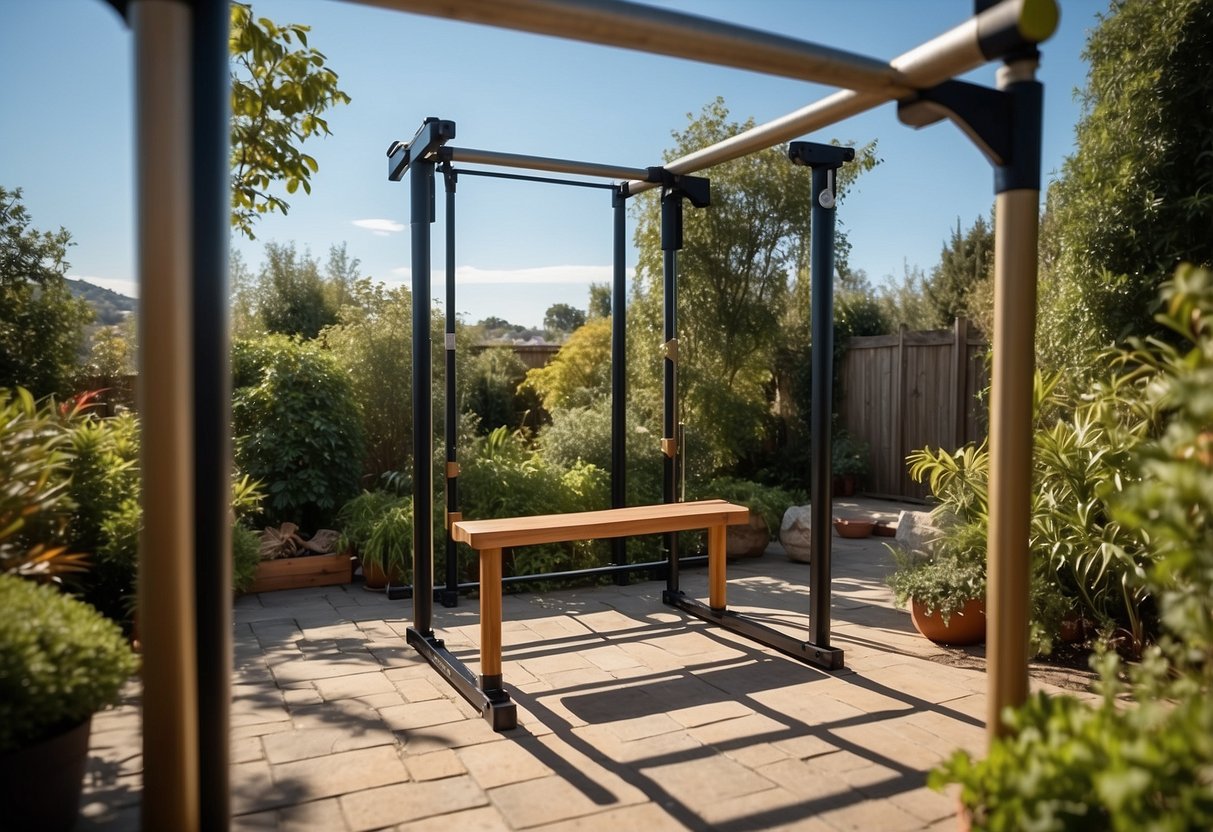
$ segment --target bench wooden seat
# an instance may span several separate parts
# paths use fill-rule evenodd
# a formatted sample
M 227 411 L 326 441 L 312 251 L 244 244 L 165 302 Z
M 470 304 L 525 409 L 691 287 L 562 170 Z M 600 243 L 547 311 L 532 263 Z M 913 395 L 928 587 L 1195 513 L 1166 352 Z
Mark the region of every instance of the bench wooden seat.
M 482 520 L 459 520 L 451 524 L 451 537 L 477 550 L 480 561 L 480 688 L 490 702 L 508 702 L 502 683 L 501 654 L 502 598 L 502 549 L 550 543 L 707 529 L 708 533 L 709 603 L 713 610 L 725 610 L 726 526 L 748 523 L 749 509 L 721 500 L 708 500 L 575 513 Z M 485 712 L 497 729 L 512 727 L 512 706 L 509 716 Z

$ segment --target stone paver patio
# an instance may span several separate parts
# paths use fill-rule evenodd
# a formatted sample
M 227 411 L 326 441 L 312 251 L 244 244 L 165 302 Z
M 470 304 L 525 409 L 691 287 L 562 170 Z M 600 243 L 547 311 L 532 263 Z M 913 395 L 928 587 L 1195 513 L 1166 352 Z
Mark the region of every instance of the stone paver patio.
M 955 829 L 954 798 L 925 788 L 926 772 L 958 746 L 977 751 L 984 745 L 985 674 L 937 661 L 947 653 L 918 636 L 882 581 L 891 564 L 881 538 L 846 540 L 834 536 L 833 645 L 845 650 L 847 669 L 830 675 L 660 604 L 662 582 L 518 594 L 504 599 L 504 678 L 519 706 L 519 728 L 499 735 L 404 641 L 412 606 L 351 585 L 241 597 L 235 604 L 235 669 L 231 714 L 234 830 L 633 830 L 886 830 Z M 138 690 L 133 685 L 124 705 L 95 717 L 81 829 L 137 829 L 141 766 Z M 807 629 L 808 565 L 789 562 L 775 543 L 762 558 L 729 562 L 729 606 L 773 626 Z M 478 632 L 476 600 L 464 598 L 457 609 L 435 608 L 435 624 L 450 648 L 475 670 Z M 836 514 L 897 516 L 898 504 L 860 500 L 835 502 Z M 697 597 L 706 597 L 706 569 L 686 569 L 681 588 Z

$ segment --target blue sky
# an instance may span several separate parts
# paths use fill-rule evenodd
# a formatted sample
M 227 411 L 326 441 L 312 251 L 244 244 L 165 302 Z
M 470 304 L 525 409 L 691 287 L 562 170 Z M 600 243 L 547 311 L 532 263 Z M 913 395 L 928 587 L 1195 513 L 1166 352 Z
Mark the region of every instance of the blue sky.
M 330 244 L 345 242 L 365 274 L 392 283 L 408 279 L 407 185 L 387 182 L 385 150 L 393 139 L 409 139 L 426 115 L 455 120 L 460 146 L 641 167 L 658 164 L 675 131 L 717 95 L 723 95 L 735 121 L 776 119 L 834 91 L 805 83 L 623 50 L 391 12 L 332 0 L 259 0 L 253 10 L 280 22 L 312 25 L 310 44 L 324 52 L 353 103 L 331 112 L 332 136 L 306 145 L 320 165 L 311 196 L 296 193 L 289 216 L 270 216 L 259 224 L 255 243 L 236 236 L 232 245 L 255 267 L 265 241 L 294 242 L 323 258 Z M 134 244 L 131 37 L 119 17 L 102 0 L 1 0 L 0 5 L 0 112 L 0 186 L 22 188 L 36 228 L 67 228 L 74 238 L 70 274 L 132 294 Z M 459 312 L 471 323 L 491 314 L 534 326 L 553 302 L 585 306 L 589 281 L 608 279 L 611 265 L 611 214 L 608 192 L 480 179 L 461 180 L 458 201 Z M 877 141 L 883 164 L 861 178 L 838 212 L 853 244 L 852 262 L 876 282 L 902 276 L 904 264 L 929 270 L 958 218 L 966 225 L 993 206 L 992 177 L 988 164 L 956 128 L 942 123 L 918 132 L 898 124 L 894 104 L 887 105 L 805 138 Z M 659 4 L 889 60 L 959 23 L 971 14 L 972 0 L 689 0 Z M 1064 0 L 1060 30 L 1044 47 L 1039 77 L 1046 83 L 1044 167 L 1048 182 L 1071 149 L 1079 107 L 1072 93 L 1084 83 L 1083 43 L 1104 2 Z M 434 268 L 442 269 L 441 223 L 435 225 Z M 993 65 L 966 78 L 992 85 Z

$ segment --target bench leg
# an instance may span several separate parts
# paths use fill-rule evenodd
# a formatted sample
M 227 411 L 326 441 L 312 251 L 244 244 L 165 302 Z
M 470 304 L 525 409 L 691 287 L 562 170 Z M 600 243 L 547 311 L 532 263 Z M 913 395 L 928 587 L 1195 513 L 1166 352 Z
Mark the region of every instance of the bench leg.
M 727 527 L 723 525 L 717 525 L 708 527 L 709 586 L 709 605 L 712 610 L 721 611 L 726 608 L 726 569 L 727 547 Z
M 480 568 L 480 620 L 481 686 L 483 690 L 500 689 L 502 680 L 501 637 L 502 607 L 502 549 L 483 549 L 479 552 Z

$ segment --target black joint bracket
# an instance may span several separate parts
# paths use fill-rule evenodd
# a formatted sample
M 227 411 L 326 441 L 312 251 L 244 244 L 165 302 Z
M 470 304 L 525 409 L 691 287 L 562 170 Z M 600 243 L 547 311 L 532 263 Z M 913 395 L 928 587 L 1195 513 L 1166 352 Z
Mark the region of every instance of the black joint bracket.
M 456 193 L 457 189 L 458 173 L 451 165 L 449 161 L 444 160 L 441 166 L 445 187 L 447 193 Z M 444 155 L 440 153 L 440 158 Z
M 1035 80 L 1014 82 L 1003 91 L 954 80 L 917 93 L 912 97 L 898 102 L 898 116 L 902 123 L 918 129 L 947 118 L 961 129 L 996 168 L 995 193 L 1016 189 L 1040 190 L 1042 85 Z
M 392 143 L 388 150 L 389 164 L 389 181 L 400 181 L 411 163 L 429 158 L 444 144 L 456 136 L 455 122 L 434 117 L 427 117 L 412 139 L 407 143 L 397 141 Z
M 793 164 L 815 168 L 835 169 L 846 163 L 854 160 L 855 152 L 853 147 L 804 141 L 789 142 L 788 155 Z
M 677 251 L 683 248 L 683 199 L 689 201 L 694 207 L 701 208 L 710 205 L 710 180 L 706 178 L 672 174 L 664 170 L 661 203 L 662 226 L 661 247 L 663 251 Z

